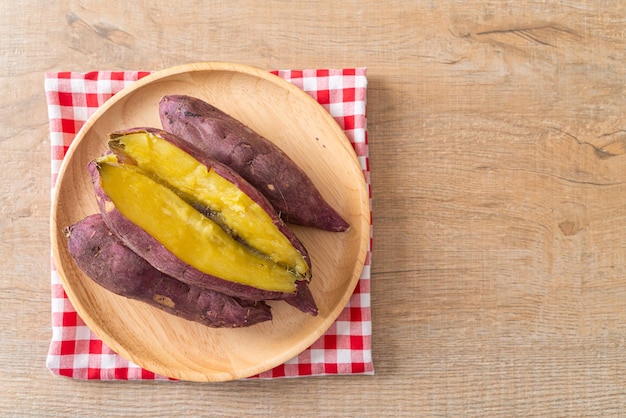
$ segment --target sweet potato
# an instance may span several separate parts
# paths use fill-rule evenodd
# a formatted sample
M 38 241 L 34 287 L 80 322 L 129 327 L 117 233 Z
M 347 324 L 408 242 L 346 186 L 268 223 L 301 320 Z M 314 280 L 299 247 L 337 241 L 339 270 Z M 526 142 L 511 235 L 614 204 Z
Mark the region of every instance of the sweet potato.
M 262 300 L 283 299 L 303 311 L 316 315 L 317 307 L 306 287 L 309 276 L 300 274 L 292 267 L 276 263 L 266 256 L 237 240 L 209 218 L 205 216 L 184 200 L 162 180 L 136 166 L 114 162 L 116 158 L 111 155 L 96 160 L 89 164 L 96 196 L 102 216 L 108 227 L 130 248 L 160 271 L 188 284 L 205 288 L 248 300 Z
M 277 211 L 286 222 L 331 231 L 346 231 L 350 225 L 327 203 L 306 173 L 280 148 L 242 123 L 221 110 L 197 98 L 183 95 L 169 95 L 162 98 L 159 104 L 159 112 L 163 129 L 193 144 L 203 152 L 234 170 L 266 196 Z
M 202 212 L 206 214 L 232 236 L 270 258 L 274 262 L 286 266 L 304 279 L 308 279 L 311 274 L 310 260 L 306 248 L 282 220 L 270 203 L 260 192 L 228 167 L 207 156 L 191 144 L 170 133 L 153 128 L 134 128 L 116 132 L 110 135 L 109 148 L 122 160 L 131 163 L 159 178 L 179 194 L 183 199 Z
M 195 286 L 189 286 L 157 270 L 127 247 L 108 230 L 100 214 L 94 214 L 65 229 L 68 240 L 69 251 L 78 266 L 87 276 L 106 289 L 119 295 L 144 302 L 171 314 L 212 327 L 244 327 L 270 320 L 271 315 L 270 307 L 263 302 L 241 300 Z

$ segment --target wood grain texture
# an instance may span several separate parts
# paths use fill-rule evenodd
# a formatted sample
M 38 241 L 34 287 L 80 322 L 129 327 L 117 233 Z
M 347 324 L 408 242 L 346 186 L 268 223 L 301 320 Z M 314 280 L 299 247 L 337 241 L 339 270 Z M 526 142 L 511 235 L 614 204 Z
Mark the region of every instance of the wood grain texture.
M 187 2 L 180 9 L 155 1 L 137 1 L 116 7 L 110 2 L 60 0 L 50 4 L 28 0 L 0 4 L 1 95 L 0 118 L 1 255 L 5 270 L 0 281 L 0 351 L 1 411 L 8 416 L 168 416 L 175 415 L 384 416 L 622 416 L 626 411 L 626 267 L 626 154 L 626 66 L 625 3 L 605 0 L 442 2 L 419 1 L 305 2 Z M 373 354 L 377 376 L 231 382 L 226 384 L 158 383 L 88 383 L 52 378 L 44 364 L 49 337 L 49 146 L 43 84 L 45 70 L 140 69 L 154 70 L 201 60 L 239 62 L 267 69 L 357 66 L 368 66 L 368 116 L 374 211 L 374 249 L 372 271 Z

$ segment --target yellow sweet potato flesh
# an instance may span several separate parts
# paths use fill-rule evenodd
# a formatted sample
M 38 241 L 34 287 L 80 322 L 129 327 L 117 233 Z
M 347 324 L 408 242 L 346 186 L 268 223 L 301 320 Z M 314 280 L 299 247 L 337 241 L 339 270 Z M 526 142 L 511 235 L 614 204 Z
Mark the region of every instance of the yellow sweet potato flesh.
M 139 167 L 153 174 L 188 199 L 192 199 L 211 210 L 215 216 L 219 218 L 219 222 L 246 244 L 267 256 L 274 262 L 291 268 L 299 275 L 303 276 L 309 273 L 308 265 L 301 255 L 278 229 L 264 209 L 255 202 L 235 185 L 198 161 L 190 155 L 162 138 L 147 132 L 139 132 L 118 137 L 111 141 L 110 146 L 130 159 Z
M 295 292 L 295 282 L 298 276 L 287 266 L 273 262 L 270 258 L 237 241 L 217 224 L 199 212 L 171 189 L 155 179 L 139 167 L 111 162 L 111 157 L 101 159 L 98 163 L 102 189 L 122 215 L 147 232 L 181 260 L 202 272 L 230 281 L 271 291 L 288 292 Z

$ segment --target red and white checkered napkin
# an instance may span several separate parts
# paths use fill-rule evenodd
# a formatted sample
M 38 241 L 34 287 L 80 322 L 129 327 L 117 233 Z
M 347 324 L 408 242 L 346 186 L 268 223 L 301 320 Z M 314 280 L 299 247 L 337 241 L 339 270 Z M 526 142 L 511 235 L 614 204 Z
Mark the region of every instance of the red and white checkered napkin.
M 371 351 L 370 279 L 371 241 L 363 271 L 355 291 L 348 304 L 336 321 L 323 336 L 304 352 L 282 365 L 253 377 L 262 379 L 316 375 L 345 374 L 374 374 Z M 113 352 L 86 326 L 69 302 L 52 262 L 51 282 L 52 290 L 52 338 L 47 358 L 47 366 L 53 374 L 81 379 L 108 380 L 167 380 L 168 378 L 143 369 Z M 110 71 L 98 71 L 89 73 L 66 72 L 46 73 L 45 78 L 45 89 L 49 112 L 52 165 L 52 192 L 55 185 L 60 166 L 70 144 L 79 130 L 91 114 L 118 91 L 150 73 L 137 71 L 114 72 Z M 295 70 L 274 71 L 275 74 L 303 89 L 325 107 L 345 131 L 359 157 L 368 188 L 370 184 L 366 122 L 366 72 L 364 68 L 355 69 Z

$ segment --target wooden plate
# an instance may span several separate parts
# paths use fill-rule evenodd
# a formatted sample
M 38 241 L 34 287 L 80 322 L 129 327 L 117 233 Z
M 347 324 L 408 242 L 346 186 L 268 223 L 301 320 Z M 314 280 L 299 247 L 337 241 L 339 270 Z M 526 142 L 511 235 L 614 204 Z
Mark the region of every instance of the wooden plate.
M 138 81 L 109 100 L 89 119 L 70 147 L 60 170 L 52 208 L 51 233 L 54 261 L 67 295 L 82 319 L 107 345 L 124 357 L 146 369 L 173 378 L 194 381 L 222 381 L 248 377 L 280 365 L 306 349 L 327 330 L 337 317 L 354 291 L 364 264 L 370 235 L 370 213 L 368 193 L 359 162 L 345 134 L 325 109 L 300 89 L 266 71 L 242 65 L 223 63 L 199 63 L 175 67 L 152 74 Z M 105 150 L 109 133 L 115 130 L 138 126 L 161 127 L 158 115 L 158 102 L 165 94 L 187 94 L 201 98 L 226 111 L 283 148 L 309 175 L 327 200 L 352 226 L 346 233 L 334 233 L 299 227 L 292 227 L 310 252 L 313 268 L 311 289 L 321 311 L 316 318 L 300 312 L 283 302 L 271 302 L 274 317 L 273 321 L 241 329 L 213 329 L 172 316 L 145 304 L 118 296 L 96 285 L 76 267 L 67 250 L 67 241 L 61 229 L 98 210 L 86 166 L 90 160 L 98 156 Z

